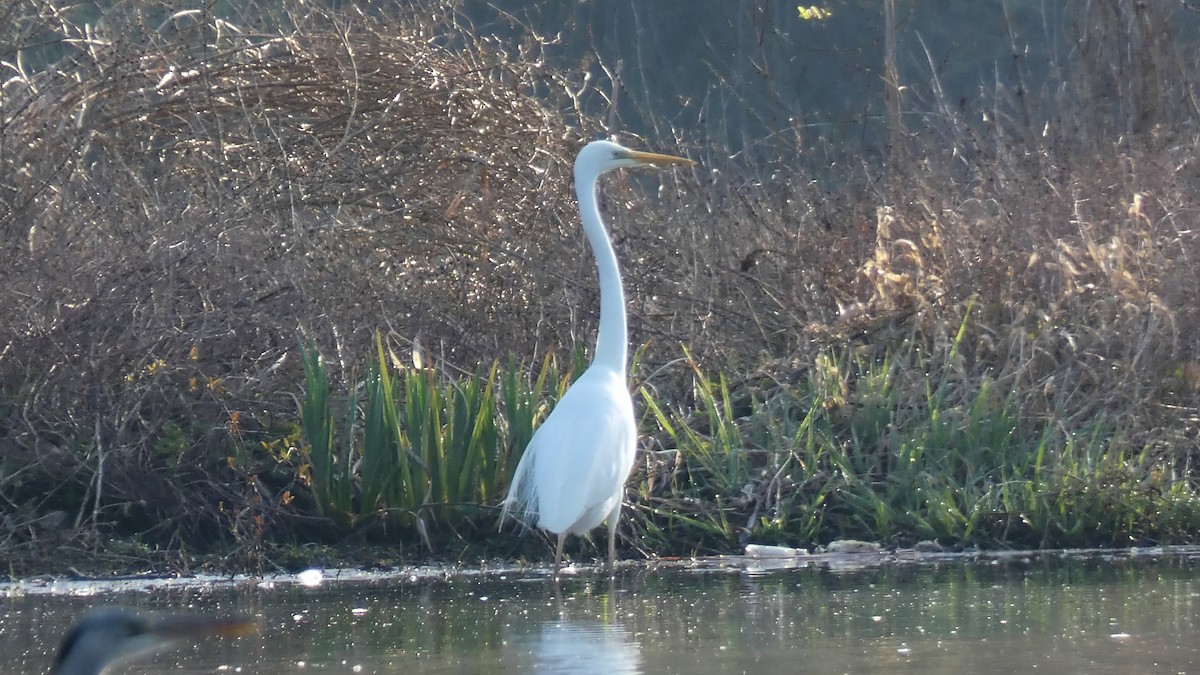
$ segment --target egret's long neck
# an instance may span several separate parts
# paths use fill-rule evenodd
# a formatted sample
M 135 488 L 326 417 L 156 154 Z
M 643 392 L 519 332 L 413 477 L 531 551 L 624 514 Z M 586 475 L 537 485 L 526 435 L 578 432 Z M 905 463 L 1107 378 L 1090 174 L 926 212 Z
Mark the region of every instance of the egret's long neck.
M 589 173 L 581 174 L 577 171 L 575 175 L 575 185 L 583 226 L 594 255 L 598 272 L 600 295 L 600 313 L 597 343 L 593 363 L 624 373 L 626 369 L 627 347 L 627 327 L 624 295 L 616 256 L 600 214 L 596 196 L 598 175 Z

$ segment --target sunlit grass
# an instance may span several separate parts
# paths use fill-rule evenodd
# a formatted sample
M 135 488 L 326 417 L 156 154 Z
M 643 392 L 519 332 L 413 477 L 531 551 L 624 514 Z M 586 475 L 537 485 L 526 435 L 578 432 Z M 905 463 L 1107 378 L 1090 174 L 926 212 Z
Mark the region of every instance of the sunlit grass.
M 430 528 L 493 523 L 494 507 L 503 495 L 516 462 L 536 427 L 573 377 L 574 368 L 561 371 L 551 354 L 533 372 L 511 361 L 503 370 L 498 364 L 470 373 L 453 374 L 436 368 L 402 363 L 377 337 L 375 353 L 368 359 L 362 383 L 350 375 L 341 405 L 331 405 L 330 376 L 312 343 L 301 343 L 305 372 L 305 392 L 300 404 L 308 462 L 300 470 L 308 479 L 320 512 L 342 527 L 352 528 L 376 521 L 386 521 L 409 527 L 427 541 Z
M 799 380 L 748 382 L 733 390 L 724 375 L 707 372 L 689 358 L 693 405 L 670 404 L 642 391 L 648 446 L 642 472 L 633 483 L 634 526 L 640 547 L 666 555 L 725 552 L 747 542 L 810 545 L 850 536 L 904 546 L 928 539 L 947 546 L 1025 547 L 1126 546 L 1149 541 L 1180 540 L 1200 525 L 1200 505 L 1187 478 L 1159 468 L 1150 452 L 1131 450 L 1108 423 L 1072 430 L 1060 415 L 1031 414 L 1021 408 L 1019 395 L 988 376 L 974 378 L 955 366 L 969 317 L 969 308 L 951 341 L 940 349 L 916 349 L 907 343 L 877 357 L 862 357 L 849 348 L 825 350 Z
M 946 546 L 1054 547 L 1120 545 L 1180 537 L 1200 525 L 1200 502 L 1184 477 L 1156 467 L 1152 453 L 1132 451 L 1107 423 L 1070 430 L 1059 416 L 1028 415 L 1015 392 L 990 377 L 973 378 L 955 367 L 970 313 L 942 347 L 916 348 L 914 340 L 876 357 L 848 349 L 826 349 L 801 376 L 785 381 L 764 377 L 732 384 L 728 375 L 708 371 L 686 351 L 676 367 L 685 369 L 691 383 L 686 395 L 667 401 L 646 381 L 637 389 L 644 443 L 628 491 L 627 532 L 638 549 L 661 555 L 730 552 L 749 542 L 807 546 L 849 536 L 903 546 L 930 539 Z M 303 345 L 307 389 L 300 408 L 310 460 L 303 469 L 322 514 L 346 528 L 385 519 L 427 540 L 431 531 L 490 530 L 511 474 L 528 440 L 584 363 L 580 354 L 566 371 L 548 354 L 535 369 L 514 362 L 453 376 L 440 369 L 402 364 L 379 340 L 362 384 L 349 379 L 342 402 L 332 406 L 327 372 L 311 344 Z

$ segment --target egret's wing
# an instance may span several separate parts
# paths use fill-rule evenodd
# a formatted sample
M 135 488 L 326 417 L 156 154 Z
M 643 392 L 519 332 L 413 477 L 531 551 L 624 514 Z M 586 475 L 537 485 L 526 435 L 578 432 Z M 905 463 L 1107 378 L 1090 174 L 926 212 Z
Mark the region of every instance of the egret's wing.
M 534 463 L 530 449 L 532 442 L 526 448 L 511 479 L 509 489 L 505 499 L 502 503 L 500 525 L 501 529 L 505 521 L 510 517 L 517 519 L 524 525 L 529 526 L 531 520 L 536 519 L 537 507 L 537 499 L 532 487 L 532 480 L 529 476 L 529 468 Z
M 624 483 L 633 464 L 636 441 L 636 427 L 630 398 L 621 376 L 596 376 L 590 370 L 571 387 L 535 434 L 518 465 L 504 509 L 536 519 L 539 526 L 555 533 L 584 531 L 598 525 L 622 497 Z
M 576 396 L 556 408 L 543 433 L 531 445 L 539 456 L 533 467 L 533 480 L 539 500 L 539 526 L 556 533 L 585 531 L 598 525 L 622 496 L 624 483 L 632 464 L 635 439 L 631 404 L 626 391 L 622 388 L 623 401 L 609 396 Z M 587 393 L 589 387 L 578 392 Z

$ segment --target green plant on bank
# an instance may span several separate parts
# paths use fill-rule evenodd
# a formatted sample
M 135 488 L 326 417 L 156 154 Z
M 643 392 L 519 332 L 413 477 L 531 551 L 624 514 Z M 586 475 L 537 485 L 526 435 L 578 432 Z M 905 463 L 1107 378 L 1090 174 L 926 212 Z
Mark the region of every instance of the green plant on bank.
M 519 458 L 534 429 L 569 383 L 577 369 L 560 370 L 554 357 L 548 354 L 535 374 L 511 360 L 504 370 L 497 365 L 455 377 L 435 368 L 402 365 L 377 336 L 375 353 L 368 362 L 362 383 L 350 376 L 344 402 L 336 408 L 331 402 L 329 375 L 313 343 L 300 343 L 305 375 L 305 393 L 299 407 L 309 460 L 304 470 L 319 510 L 324 516 L 347 528 L 380 518 L 414 527 L 425 538 L 432 523 L 450 527 L 474 522 L 499 501 Z M 484 518 L 490 526 L 492 515 Z
M 308 462 L 301 472 L 308 482 L 318 508 L 324 516 L 344 525 L 349 523 L 353 513 L 352 498 L 353 478 L 351 474 L 351 455 L 352 441 L 339 446 L 335 432 L 329 395 L 329 378 L 323 362 L 314 344 L 301 341 L 300 351 L 304 372 L 304 396 L 300 403 L 301 423 L 308 449 Z M 352 408 L 346 419 L 347 441 L 351 438 L 355 417 Z
M 644 470 L 634 483 L 634 530 L 642 548 L 664 554 L 727 552 L 746 542 L 804 545 L 848 537 L 907 544 L 926 538 L 950 545 L 997 545 L 1041 547 L 1125 545 L 1180 536 L 1200 525 L 1200 501 L 1185 477 L 1155 467 L 1156 459 L 1147 452 L 1131 452 L 1105 423 L 1082 429 L 1068 429 L 1058 414 L 1040 418 L 1024 413 L 1018 395 L 986 376 L 967 376 L 961 352 L 971 307 L 946 344 L 920 350 L 914 338 L 873 359 L 846 348 L 825 350 L 798 382 L 748 382 L 732 388 L 724 375 L 707 373 L 688 355 L 692 384 L 689 406 L 662 402 L 646 387 L 641 392 L 650 442 Z
M 1060 415 L 1026 414 L 1017 391 L 986 375 L 972 375 L 962 351 L 972 309 L 968 304 L 958 325 L 942 342 L 911 338 L 879 352 L 830 347 L 801 374 L 783 381 L 764 376 L 738 383 L 705 369 L 684 349 L 690 387 L 669 401 L 648 382 L 639 386 L 645 452 L 628 490 L 634 539 L 642 550 L 664 555 L 729 552 L 748 542 L 805 545 L 849 537 L 904 544 L 927 538 L 948 545 L 998 545 L 1044 547 L 1122 545 L 1175 536 L 1200 526 L 1200 502 L 1184 477 L 1154 466 L 1155 456 L 1130 450 L 1103 419 L 1088 428 L 1068 428 Z M 428 367 L 404 366 L 378 340 L 361 382 L 348 378 L 348 395 L 333 404 L 326 370 L 312 343 L 301 344 L 307 385 L 300 410 L 309 461 L 304 469 L 321 514 L 348 528 L 379 518 L 411 527 L 426 539 L 433 524 L 455 532 L 461 524 L 491 526 L 511 472 L 537 426 L 586 362 L 578 350 L 571 367 L 562 372 L 550 354 L 532 371 L 513 361 L 456 377 Z

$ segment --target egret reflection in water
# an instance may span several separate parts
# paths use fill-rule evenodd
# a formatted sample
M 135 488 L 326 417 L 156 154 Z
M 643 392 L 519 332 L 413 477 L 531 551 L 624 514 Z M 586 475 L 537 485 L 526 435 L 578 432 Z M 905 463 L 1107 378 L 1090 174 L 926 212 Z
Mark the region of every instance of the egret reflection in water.
M 594 620 L 559 620 L 544 623 L 531 648 L 536 670 L 542 672 L 572 673 L 579 675 L 632 675 L 642 673 L 642 657 L 639 646 L 630 633 L 621 626 Z

